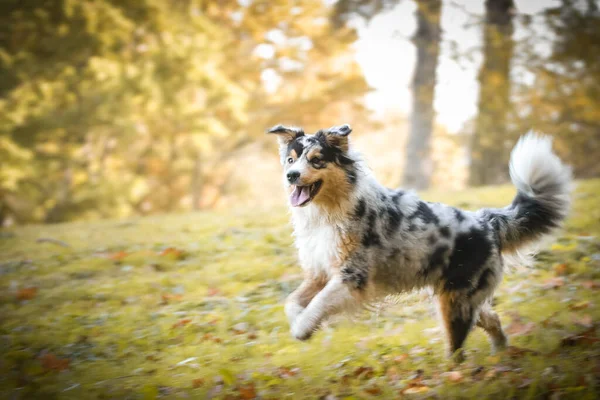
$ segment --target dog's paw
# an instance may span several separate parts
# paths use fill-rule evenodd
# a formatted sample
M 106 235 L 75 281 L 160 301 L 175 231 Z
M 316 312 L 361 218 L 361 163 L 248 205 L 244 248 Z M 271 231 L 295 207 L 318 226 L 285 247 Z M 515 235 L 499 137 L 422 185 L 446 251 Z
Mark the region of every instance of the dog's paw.
M 292 326 L 290 331 L 292 336 L 293 337 L 298 340 L 303 341 L 309 340 L 313 333 L 313 329 L 307 329 L 306 327 L 302 327 L 300 324 L 294 323 Z

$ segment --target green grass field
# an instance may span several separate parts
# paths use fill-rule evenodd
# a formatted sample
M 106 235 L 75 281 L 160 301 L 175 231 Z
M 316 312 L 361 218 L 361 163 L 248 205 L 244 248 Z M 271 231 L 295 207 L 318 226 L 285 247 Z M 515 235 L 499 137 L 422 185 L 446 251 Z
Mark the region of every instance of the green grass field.
M 283 311 L 283 299 L 298 285 L 302 274 L 297 264 L 286 211 L 282 208 L 268 213 L 235 212 L 174 215 L 118 221 L 86 222 L 48 226 L 29 226 L 0 231 L 0 397 L 14 399 L 91 398 L 118 399 L 193 398 L 269 399 L 298 398 L 350 399 L 365 398 L 555 398 L 591 399 L 600 397 L 600 337 L 596 332 L 600 315 L 600 180 L 580 182 L 574 194 L 575 204 L 565 230 L 537 255 L 535 268 L 519 268 L 507 274 L 495 301 L 513 347 L 494 356 L 483 332 L 478 329 L 468 338 L 465 363 L 456 365 L 446 359 L 433 303 L 425 292 L 406 295 L 376 313 L 366 313 L 353 319 L 339 318 L 306 343 L 291 339 Z M 428 193 L 423 197 L 468 208 L 508 205 L 515 191 L 509 186 L 452 193 Z

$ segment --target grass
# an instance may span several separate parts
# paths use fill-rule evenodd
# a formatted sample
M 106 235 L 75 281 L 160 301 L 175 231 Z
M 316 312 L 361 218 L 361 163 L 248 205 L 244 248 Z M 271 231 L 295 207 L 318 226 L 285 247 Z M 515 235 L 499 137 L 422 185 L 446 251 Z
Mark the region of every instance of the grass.
M 467 341 L 467 361 L 457 366 L 444 358 L 444 346 L 431 300 L 424 292 L 403 296 L 397 304 L 350 320 L 343 317 L 304 344 L 291 339 L 281 303 L 301 280 L 285 211 L 184 214 L 116 221 L 23 227 L 0 231 L 0 397 L 17 399 L 160 398 L 305 398 L 350 399 L 375 397 L 440 398 L 598 398 L 600 394 L 600 338 L 595 334 L 600 310 L 600 180 L 579 182 L 574 208 L 565 230 L 538 254 L 535 268 L 520 268 L 507 275 L 495 301 L 514 348 L 492 356 L 485 335 L 477 328 Z M 470 208 L 507 205 L 514 193 L 511 187 L 493 187 L 454 193 L 425 193 L 425 198 Z

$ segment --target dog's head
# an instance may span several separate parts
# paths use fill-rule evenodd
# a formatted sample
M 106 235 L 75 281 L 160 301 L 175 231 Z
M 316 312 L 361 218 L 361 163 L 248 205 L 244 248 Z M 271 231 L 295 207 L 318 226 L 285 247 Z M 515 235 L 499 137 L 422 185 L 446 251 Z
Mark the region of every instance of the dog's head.
M 276 135 L 279 141 L 281 162 L 284 167 L 284 181 L 290 192 L 290 204 L 295 207 L 305 206 L 312 202 L 325 205 L 338 203 L 341 196 L 347 195 L 349 188 L 355 184 L 357 177 L 355 166 L 355 162 L 348 153 L 349 149 L 348 135 L 353 131 L 348 124 L 317 131 L 314 135 L 306 135 L 301 128 L 278 125 L 270 129 L 268 133 Z

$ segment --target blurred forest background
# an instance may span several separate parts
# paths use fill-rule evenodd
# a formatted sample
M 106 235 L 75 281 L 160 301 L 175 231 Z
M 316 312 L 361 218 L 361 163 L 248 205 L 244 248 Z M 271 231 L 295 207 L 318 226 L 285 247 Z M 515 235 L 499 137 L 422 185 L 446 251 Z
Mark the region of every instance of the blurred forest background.
M 0 225 L 35 222 L 55 222 L 224 207 L 265 207 L 284 204 L 276 146 L 263 132 L 276 123 L 298 124 L 310 131 L 340 123 L 352 124 L 354 143 L 364 151 L 377 176 L 388 185 L 425 189 L 431 186 L 448 190 L 507 181 L 507 157 L 518 136 L 532 128 L 554 135 L 557 150 L 580 178 L 600 175 L 600 0 L 337 0 L 272 1 L 258 0 L 3 0 L 0 4 Z

